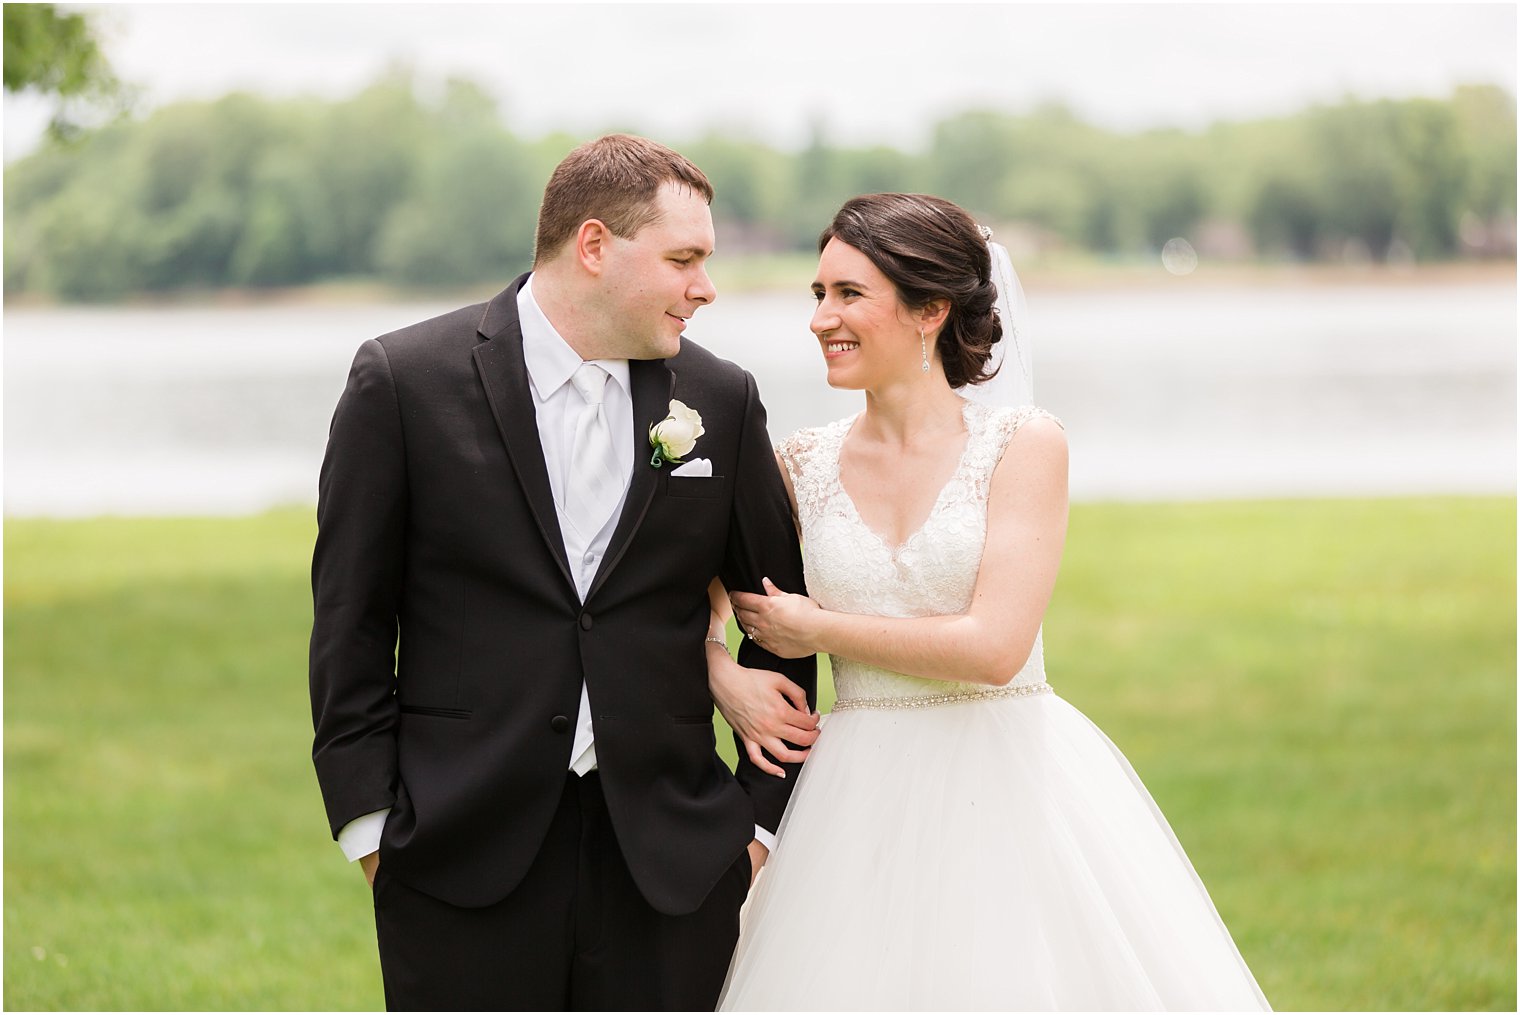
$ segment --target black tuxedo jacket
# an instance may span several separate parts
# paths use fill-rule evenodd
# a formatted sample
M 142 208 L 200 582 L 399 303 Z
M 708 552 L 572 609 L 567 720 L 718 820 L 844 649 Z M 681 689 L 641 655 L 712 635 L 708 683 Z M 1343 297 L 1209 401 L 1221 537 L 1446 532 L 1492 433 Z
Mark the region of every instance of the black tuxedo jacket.
M 719 575 L 729 589 L 760 591 L 762 575 L 790 591 L 804 588 L 797 538 L 752 376 L 689 342 L 669 361 L 630 361 L 635 440 L 627 452 L 632 478 L 623 513 L 584 605 L 577 598 L 557 521 L 524 362 L 516 299 L 525 274 L 487 304 L 468 307 L 367 342 L 359 350 L 334 417 L 320 477 L 310 666 L 315 764 L 333 834 L 355 817 L 389 806 L 380 859 L 399 880 L 456 906 L 487 906 L 512 892 L 534 859 L 563 790 L 583 679 L 589 688 L 598 765 L 615 832 L 635 882 L 655 909 L 672 915 L 693 911 L 760 826 L 776 829 L 798 771 L 778 780 L 742 760 L 736 778 L 716 754 L 706 673 L 707 585 Z M 683 478 L 651 466 L 646 429 L 665 416 L 672 397 L 700 412 L 706 430 L 691 455 L 712 460 L 713 478 Z M 778 670 L 815 695 L 815 660 L 780 660 L 746 640 L 739 657 L 748 666 Z

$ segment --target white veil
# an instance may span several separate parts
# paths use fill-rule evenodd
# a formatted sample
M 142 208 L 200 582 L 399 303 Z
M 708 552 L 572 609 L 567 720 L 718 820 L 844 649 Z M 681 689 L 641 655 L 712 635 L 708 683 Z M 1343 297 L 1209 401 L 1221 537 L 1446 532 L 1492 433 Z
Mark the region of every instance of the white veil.
M 1033 403 L 1032 349 L 1027 324 L 1028 311 L 1025 296 L 1006 248 L 990 239 L 990 231 L 983 227 L 988 243 L 993 280 L 998 292 L 996 304 L 1003 330 L 1002 339 L 993 346 L 987 369 L 1000 368 L 988 381 L 955 389 L 959 394 L 973 401 L 993 407 L 1006 406 L 1015 407 Z

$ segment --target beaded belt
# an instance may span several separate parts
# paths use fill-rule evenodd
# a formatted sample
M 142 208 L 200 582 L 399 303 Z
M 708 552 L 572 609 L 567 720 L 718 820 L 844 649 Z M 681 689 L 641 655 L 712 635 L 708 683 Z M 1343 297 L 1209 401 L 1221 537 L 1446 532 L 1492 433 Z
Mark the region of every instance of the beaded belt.
M 904 697 L 862 697 L 839 699 L 833 703 L 832 712 L 855 709 L 916 709 L 969 701 L 976 701 L 1050 693 L 1053 689 L 1047 682 L 992 688 L 983 691 Z

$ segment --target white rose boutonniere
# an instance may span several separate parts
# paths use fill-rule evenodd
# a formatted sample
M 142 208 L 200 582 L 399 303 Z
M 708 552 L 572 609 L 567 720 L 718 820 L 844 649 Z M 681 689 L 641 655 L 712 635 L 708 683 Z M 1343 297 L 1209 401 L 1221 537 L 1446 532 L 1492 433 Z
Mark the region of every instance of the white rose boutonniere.
M 680 401 L 671 399 L 667 417 L 649 427 L 649 442 L 654 451 L 650 461 L 651 467 L 660 468 L 666 461 L 680 465 L 683 456 L 691 452 L 696 442 L 704 433 L 700 414 Z

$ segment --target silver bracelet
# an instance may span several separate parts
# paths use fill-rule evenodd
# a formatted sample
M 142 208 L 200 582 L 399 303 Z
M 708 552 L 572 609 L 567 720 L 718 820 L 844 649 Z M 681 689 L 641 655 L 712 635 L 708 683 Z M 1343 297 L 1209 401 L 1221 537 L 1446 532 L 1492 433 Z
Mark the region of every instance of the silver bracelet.
M 720 645 L 724 648 L 726 653 L 728 650 L 728 645 L 725 639 L 710 636 L 705 638 L 705 642 L 708 642 Z

